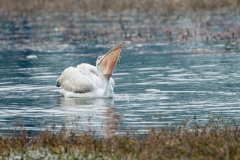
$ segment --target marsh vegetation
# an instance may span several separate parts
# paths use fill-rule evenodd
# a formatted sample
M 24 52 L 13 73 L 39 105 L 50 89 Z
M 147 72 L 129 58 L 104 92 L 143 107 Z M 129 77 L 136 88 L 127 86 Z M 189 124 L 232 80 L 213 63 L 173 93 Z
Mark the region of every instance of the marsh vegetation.
M 99 13 L 97 12 L 105 13 L 110 11 L 113 12 L 118 12 L 120 13 L 126 11 L 135 10 L 141 12 L 147 12 L 151 13 L 153 11 L 156 13 L 165 13 L 169 16 L 173 13 L 179 13 L 183 12 L 187 10 L 194 11 L 214 11 L 212 10 L 218 11 L 223 10 L 227 8 L 233 11 L 236 11 L 240 4 L 239 0 L 197 0 L 160 0 L 162 1 L 156 0 L 134 0 L 130 1 L 126 0 L 121 0 L 113 2 L 110 0 L 99 0 L 101 1 L 93 0 L 46 0 L 38 1 L 24 0 L 20 1 L 16 0 L 11 1 L 5 0 L 1 0 L 1 13 L 7 15 L 11 14 L 13 15 L 30 14 L 34 14 L 44 12 L 49 12 L 51 13 L 58 12 L 61 14 L 77 12 L 80 13 Z
M 143 159 L 141 160 L 148 159 L 238 159 L 240 154 L 240 132 L 239 127 L 232 122 L 225 125 L 218 125 L 223 121 L 219 120 L 216 121 L 210 120 L 208 124 L 204 126 L 200 126 L 196 125 L 194 129 L 187 129 L 184 127 L 153 129 L 144 135 L 136 135 L 131 133 L 131 131 L 124 135 L 105 138 L 100 135 L 94 135 L 92 131 L 85 132 L 79 131 L 67 131 L 65 127 L 58 133 L 49 130 L 41 131 L 37 134 L 33 135 L 28 134 L 27 131 L 17 131 L 12 135 L 8 135 L 0 137 L 0 158 L 3 159 L 9 158 L 28 159 L 38 159 L 42 158 L 51 159 Z

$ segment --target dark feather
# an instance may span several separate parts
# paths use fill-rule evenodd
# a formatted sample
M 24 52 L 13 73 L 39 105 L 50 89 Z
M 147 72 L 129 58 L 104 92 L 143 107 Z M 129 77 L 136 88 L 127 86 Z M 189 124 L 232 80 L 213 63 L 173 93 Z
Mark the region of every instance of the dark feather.
M 56 87 L 60 87 L 61 85 L 58 80 L 56 86 Z

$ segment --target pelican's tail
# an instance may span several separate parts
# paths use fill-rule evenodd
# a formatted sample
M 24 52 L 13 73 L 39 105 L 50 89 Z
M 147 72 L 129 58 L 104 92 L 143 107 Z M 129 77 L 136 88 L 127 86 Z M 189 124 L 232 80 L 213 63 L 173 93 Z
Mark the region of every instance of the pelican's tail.
M 59 81 L 59 78 L 57 81 L 56 87 L 60 87 L 61 85 Z

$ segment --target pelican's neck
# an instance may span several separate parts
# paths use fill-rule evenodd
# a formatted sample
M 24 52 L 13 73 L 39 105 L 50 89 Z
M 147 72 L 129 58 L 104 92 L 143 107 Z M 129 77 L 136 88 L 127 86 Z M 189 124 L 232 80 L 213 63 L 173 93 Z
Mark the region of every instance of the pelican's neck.
M 103 88 L 107 89 L 109 86 L 109 80 L 106 78 L 105 77 L 102 73 L 99 66 L 98 65 L 96 66 L 98 73 L 99 76 L 102 81 Z
M 101 88 L 103 89 L 104 93 L 103 92 L 104 96 L 110 97 L 108 96 L 111 96 L 112 98 L 113 94 L 113 88 L 110 84 L 109 80 L 106 78 L 105 77 L 101 71 L 99 66 L 95 66 L 97 67 L 98 74 L 102 82 L 101 81 L 102 85 Z

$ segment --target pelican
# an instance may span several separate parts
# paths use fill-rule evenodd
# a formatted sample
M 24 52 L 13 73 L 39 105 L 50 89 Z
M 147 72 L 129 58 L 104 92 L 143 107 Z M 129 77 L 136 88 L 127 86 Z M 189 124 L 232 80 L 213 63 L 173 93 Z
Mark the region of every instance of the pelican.
M 92 65 L 85 63 L 83 63 L 79 65 L 78 64 L 76 68 L 74 67 L 69 67 L 64 70 L 59 78 L 58 78 L 56 86 L 62 88 L 61 93 L 64 97 L 104 97 L 108 98 L 109 97 L 113 97 L 115 84 L 114 80 L 111 77 L 113 73 L 114 68 L 116 65 L 120 56 L 120 55 L 122 48 L 122 44 L 120 44 L 114 47 L 104 55 L 103 56 L 99 56 L 96 61 L 96 67 Z

